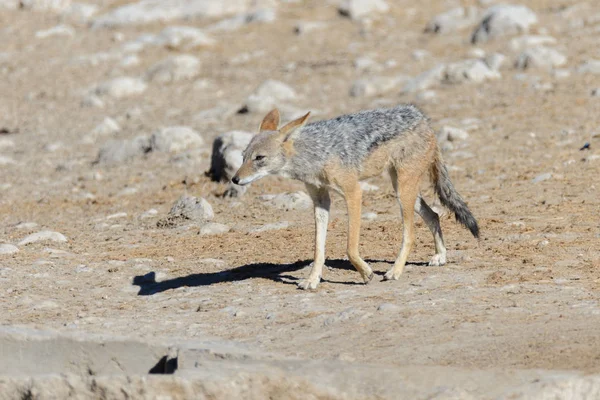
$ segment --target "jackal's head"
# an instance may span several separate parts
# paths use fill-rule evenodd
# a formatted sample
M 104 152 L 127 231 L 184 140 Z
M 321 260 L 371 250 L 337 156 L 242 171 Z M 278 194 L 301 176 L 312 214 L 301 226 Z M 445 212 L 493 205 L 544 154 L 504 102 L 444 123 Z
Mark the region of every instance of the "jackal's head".
M 310 112 L 302 117 L 290 122 L 282 128 L 278 129 L 280 117 L 278 110 L 274 109 L 265 116 L 260 126 L 258 134 L 253 137 L 243 154 L 243 163 L 233 178 L 232 182 L 239 185 L 245 185 L 271 174 L 276 174 L 282 170 L 293 153 L 293 133 L 304 125 L 310 114 Z

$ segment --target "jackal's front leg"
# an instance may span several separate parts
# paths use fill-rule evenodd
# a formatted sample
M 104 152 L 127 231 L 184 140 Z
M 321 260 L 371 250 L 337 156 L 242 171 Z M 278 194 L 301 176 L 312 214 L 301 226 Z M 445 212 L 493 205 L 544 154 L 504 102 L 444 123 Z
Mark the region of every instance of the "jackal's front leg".
M 365 284 L 370 282 L 374 275 L 368 264 L 360 257 L 358 248 L 359 244 L 361 218 L 362 192 L 357 179 L 356 182 L 344 188 L 344 195 L 347 203 L 348 219 L 348 232 L 347 253 L 350 261 L 361 275 Z
M 306 185 L 308 193 L 310 194 L 314 204 L 315 228 L 315 240 L 314 259 L 310 273 L 308 278 L 300 281 L 298 285 L 299 289 L 316 289 L 322 277 L 322 272 L 325 260 L 325 247 L 328 224 L 330 205 L 330 198 L 328 190 L 324 188 L 318 188 L 312 185 Z

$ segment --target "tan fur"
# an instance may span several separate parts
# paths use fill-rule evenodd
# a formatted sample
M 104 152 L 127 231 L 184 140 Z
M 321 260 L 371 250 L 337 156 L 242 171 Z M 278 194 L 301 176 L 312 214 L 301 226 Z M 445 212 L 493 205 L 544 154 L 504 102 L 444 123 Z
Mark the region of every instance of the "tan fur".
M 296 152 L 294 146 L 294 142 L 292 139 L 288 139 L 288 140 L 284 142 L 282 146 L 286 156 L 288 157 L 292 157 Z
M 295 120 L 290 122 L 280 129 L 279 130 L 280 134 L 284 136 L 285 137 L 286 136 L 295 129 L 300 127 L 305 124 L 308 119 L 310 115 L 310 111 L 308 113 L 301 117 Z

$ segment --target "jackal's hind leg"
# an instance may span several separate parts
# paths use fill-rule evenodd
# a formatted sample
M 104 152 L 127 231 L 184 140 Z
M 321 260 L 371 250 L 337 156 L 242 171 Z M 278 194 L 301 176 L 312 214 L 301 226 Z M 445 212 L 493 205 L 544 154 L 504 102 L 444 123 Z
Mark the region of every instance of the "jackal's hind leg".
M 310 273 L 308 278 L 302 280 L 298 283 L 298 287 L 303 290 L 310 289 L 316 289 L 322 277 L 322 272 L 325 259 L 325 247 L 328 224 L 330 205 L 330 198 L 328 190 L 324 188 L 318 188 L 312 185 L 306 184 L 307 190 L 313 201 L 314 205 L 315 227 L 315 244 L 314 259 Z
M 415 204 L 415 211 L 421 216 L 433 235 L 435 244 L 435 254 L 429 263 L 430 266 L 443 266 L 446 262 L 446 246 L 445 248 L 442 232 L 439 217 L 427 204 L 423 198 L 419 196 Z

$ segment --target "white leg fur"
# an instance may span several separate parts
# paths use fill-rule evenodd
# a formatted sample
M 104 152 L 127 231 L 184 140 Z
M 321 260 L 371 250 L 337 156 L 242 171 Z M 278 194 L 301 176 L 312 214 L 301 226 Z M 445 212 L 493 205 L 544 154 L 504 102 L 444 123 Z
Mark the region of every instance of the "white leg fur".
M 301 289 L 316 289 L 322 277 L 322 272 L 325 260 L 325 247 L 328 224 L 330 205 L 330 197 L 327 189 L 317 188 L 311 185 L 306 185 L 307 190 L 313 201 L 314 205 L 315 227 L 315 244 L 314 261 L 308 278 L 300 281 L 297 286 Z

